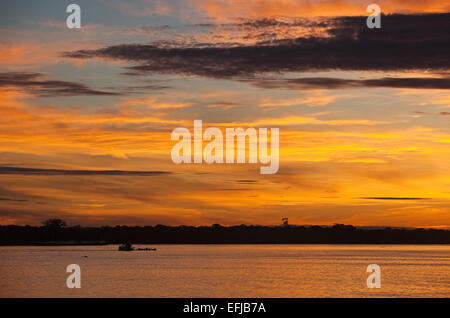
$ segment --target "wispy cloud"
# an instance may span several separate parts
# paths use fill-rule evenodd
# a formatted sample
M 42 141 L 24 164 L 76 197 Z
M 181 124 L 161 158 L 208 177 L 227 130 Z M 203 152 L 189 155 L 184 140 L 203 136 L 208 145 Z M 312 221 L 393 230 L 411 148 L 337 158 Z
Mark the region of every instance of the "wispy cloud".
M 118 93 L 98 90 L 90 88 L 86 85 L 80 83 L 57 80 L 46 79 L 45 75 L 41 73 L 31 72 L 7 72 L 5 73 L 0 73 L 0 87 L 5 87 L 14 86 L 36 95 L 48 97 L 53 96 L 65 96 L 88 95 L 121 95 Z
M 129 72 L 140 74 L 179 74 L 242 80 L 250 80 L 268 73 L 288 74 L 294 72 L 302 72 L 322 70 L 377 70 L 382 71 L 441 70 L 450 68 L 450 56 L 447 48 L 448 30 L 450 26 L 450 13 L 443 14 L 411 15 L 395 15 L 383 16 L 383 28 L 379 30 L 371 30 L 365 27 L 365 17 L 344 17 L 332 18 L 325 37 L 304 37 L 276 40 L 249 45 L 232 43 L 209 43 L 198 45 L 187 45 L 182 42 L 175 45 L 158 42 L 147 44 L 128 44 L 116 45 L 94 50 L 81 50 L 63 53 L 63 56 L 78 59 L 89 59 L 99 57 L 108 59 L 128 61 L 136 64 L 128 67 Z M 304 86 L 322 87 L 328 85 L 332 87 L 348 86 L 353 87 L 372 87 L 449 88 L 449 78 L 414 78 L 400 79 L 387 77 L 381 79 L 353 80 L 326 78 L 302 79 L 300 83 Z
M 316 89 L 333 89 L 381 87 L 390 88 L 406 88 L 429 89 L 450 89 L 450 77 L 446 78 L 433 78 L 425 77 L 421 78 L 403 77 L 387 77 L 372 79 L 348 79 L 325 77 L 310 77 L 306 78 L 284 79 L 270 79 L 266 78 L 260 79 L 252 79 L 248 80 L 256 86 L 267 89 L 291 89 L 295 90 Z
M 153 176 L 160 175 L 169 174 L 172 172 L 164 171 L 140 171 L 118 170 L 77 170 L 55 169 L 40 169 L 34 168 L 12 167 L 0 166 L 0 174 L 6 174 L 29 175 L 45 175 L 49 176 L 56 175 L 83 175 L 87 176 L 92 175 L 130 176 Z
M 429 200 L 430 198 L 411 197 L 363 197 L 359 199 L 376 200 Z
M 21 199 L 17 199 L 7 198 L 0 197 L 0 201 L 5 201 L 20 202 L 27 202 L 28 200 Z

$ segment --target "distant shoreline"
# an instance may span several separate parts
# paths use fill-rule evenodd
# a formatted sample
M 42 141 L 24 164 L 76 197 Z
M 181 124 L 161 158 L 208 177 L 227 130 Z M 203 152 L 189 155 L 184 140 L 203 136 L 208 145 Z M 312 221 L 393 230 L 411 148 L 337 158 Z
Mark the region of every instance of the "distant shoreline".
M 425 244 L 450 244 L 450 230 L 431 229 L 378 228 L 372 229 L 360 228 L 349 225 L 338 224 L 330 227 L 320 226 L 248 226 L 244 225 L 236 226 L 221 226 L 216 224 L 212 226 L 166 226 L 162 225 L 150 226 L 82 227 L 78 226 L 72 227 L 18 226 L 14 225 L 0 226 L 0 245 L 7 246 L 78 246 L 120 244 L 128 241 L 134 244 L 250 244 L 258 245 L 263 244 L 330 244 L 334 245 L 345 244 L 383 244 L 392 245 L 397 244 L 406 245 Z
M 158 245 L 185 245 L 190 246 L 199 245 L 218 245 L 216 246 L 225 245 L 231 245 L 235 246 L 246 245 L 260 246 L 265 245 L 277 245 L 281 246 L 294 245 L 312 245 L 319 246 L 323 245 L 342 246 L 363 246 L 375 246 L 379 245 L 388 246 L 409 246 L 450 246 L 450 243 L 133 243 L 136 245 L 147 245 L 151 246 Z M 27 244 L 0 244 L 0 248 L 4 247 L 65 247 L 69 246 L 76 247 L 99 246 L 117 246 L 121 244 L 117 243 L 106 243 L 108 244 L 90 245 L 79 245 L 75 244 L 59 245 L 53 245 L 49 244 L 45 245 Z

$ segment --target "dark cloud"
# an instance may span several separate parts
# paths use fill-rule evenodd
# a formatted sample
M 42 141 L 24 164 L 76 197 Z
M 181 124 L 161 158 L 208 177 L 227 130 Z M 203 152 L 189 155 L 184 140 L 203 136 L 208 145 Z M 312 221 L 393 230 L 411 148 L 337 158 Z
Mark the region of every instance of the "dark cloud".
M 219 188 L 217 189 L 208 189 L 208 191 L 220 191 L 218 192 L 225 191 L 249 191 L 253 189 L 245 188 Z
M 322 19 L 292 18 L 287 18 L 281 21 L 276 18 L 272 17 L 266 17 L 268 18 L 252 19 L 241 19 L 241 22 L 234 24 L 238 27 L 248 27 L 257 29 L 260 28 L 264 28 L 278 26 L 292 27 L 296 26 L 309 27 L 329 27 L 337 22 L 337 18 L 331 18 L 328 20 Z
M 269 89 L 303 89 L 318 89 L 322 88 L 329 89 L 355 88 L 372 87 L 410 88 L 433 89 L 450 89 L 450 77 L 446 78 L 399 78 L 387 77 L 375 79 L 367 79 L 363 80 L 353 79 L 346 79 L 323 77 L 312 77 L 306 78 L 285 79 L 281 78 L 275 79 L 246 79 L 258 87 Z
M 184 74 L 227 79 L 250 80 L 265 74 L 274 73 L 283 74 L 291 72 L 342 70 L 371 70 L 390 71 L 431 70 L 435 72 L 444 72 L 450 68 L 450 13 L 440 14 L 408 15 L 394 15 L 382 16 L 382 29 L 368 29 L 366 25 L 366 17 L 339 17 L 317 22 L 326 27 L 327 36 L 280 39 L 249 45 L 230 43 L 229 45 L 210 43 L 198 45 L 165 45 L 161 43 L 116 45 L 94 50 L 82 50 L 63 53 L 65 57 L 87 59 L 98 57 L 128 61 L 136 65 L 128 66 L 128 74 Z M 372 79 L 360 81 L 318 78 L 305 80 L 301 84 L 307 87 L 328 85 L 333 88 L 353 86 L 361 87 L 449 88 L 449 78 L 422 78 L 400 79 L 394 78 Z M 260 28 L 282 22 L 270 20 L 246 22 Z
M 440 115 L 450 115 L 450 112 L 440 112 Z
M 80 83 L 56 80 L 46 80 L 44 74 L 31 72 L 7 72 L 5 73 L 0 73 L 0 87 L 11 86 L 15 86 L 37 95 L 48 97 L 57 96 L 95 95 L 120 95 L 119 93 L 96 90 L 92 89 L 85 85 Z
M 55 169 L 38 169 L 34 168 L 12 167 L 0 166 L 0 174 L 33 175 L 42 175 L 46 176 L 59 175 L 100 175 L 123 176 L 154 176 L 167 174 L 171 174 L 171 172 L 163 171 L 138 171 L 116 170 L 77 170 Z
M 363 197 L 359 199 L 376 200 L 429 200 L 430 198 L 411 197 Z
M 0 201 L 6 201 L 21 202 L 26 202 L 29 200 L 20 199 L 4 198 L 0 197 Z
M 123 95 L 142 94 L 147 94 L 149 90 L 153 91 L 157 91 L 169 89 L 172 88 L 169 86 L 153 84 L 148 84 L 150 85 L 133 86 L 119 87 L 108 87 L 105 89 L 116 91 L 118 96 L 119 95 Z
M 247 184 L 256 183 L 259 181 L 255 180 L 247 179 L 243 179 L 241 180 L 237 180 L 234 182 L 239 183 L 243 183 Z

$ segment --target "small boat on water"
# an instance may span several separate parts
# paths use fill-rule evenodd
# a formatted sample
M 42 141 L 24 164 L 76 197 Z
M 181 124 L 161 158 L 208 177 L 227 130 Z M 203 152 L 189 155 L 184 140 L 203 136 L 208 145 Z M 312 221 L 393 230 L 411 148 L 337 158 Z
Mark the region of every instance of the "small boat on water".
M 135 251 L 133 250 L 142 251 L 156 251 L 156 248 L 134 248 L 131 243 L 128 242 L 120 245 L 119 244 L 118 250 L 121 251 Z
M 118 250 L 121 251 L 133 251 L 134 249 L 134 248 L 131 243 L 127 242 L 128 243 L 125 243 L 121 245 L 119 245 Z

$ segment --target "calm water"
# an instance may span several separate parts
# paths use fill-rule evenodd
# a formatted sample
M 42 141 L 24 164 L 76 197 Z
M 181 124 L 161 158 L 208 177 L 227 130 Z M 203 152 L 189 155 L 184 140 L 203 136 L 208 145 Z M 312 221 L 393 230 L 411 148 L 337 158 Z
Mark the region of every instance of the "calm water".
M 311 245 L 156 245 L 157 251 L 118 252 L 116 246 L 68 247 L 0 247 L 0 297 L 399 297 L 450 297 L 450 246 L 427 246 Z M 366 266 L 373 263 L 381 266 L 381 289 L 370 289 L 366 288 Z M 66 284 L 66 266 L 73 263 L 81 266 L 81 289 L 67 289 Z

